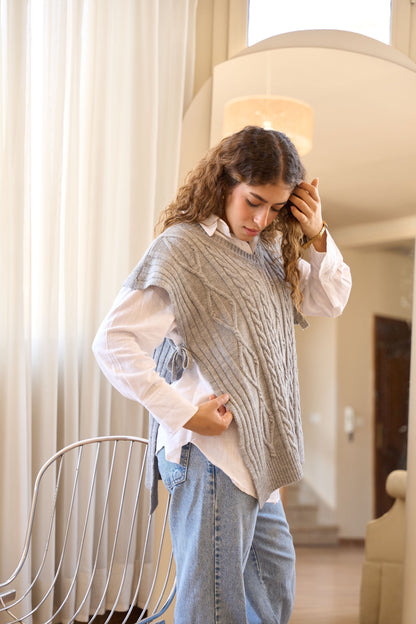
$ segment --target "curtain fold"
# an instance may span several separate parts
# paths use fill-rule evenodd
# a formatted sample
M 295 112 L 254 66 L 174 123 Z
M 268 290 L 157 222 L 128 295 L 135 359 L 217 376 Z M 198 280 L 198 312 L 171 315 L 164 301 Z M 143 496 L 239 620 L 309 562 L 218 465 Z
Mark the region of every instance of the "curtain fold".
M 194 34 L 197 0 L 26 0 L 0 0 L 0 158 L 1 349 L 0 404 L 0 579 L 9 576 L 18 560 L 28 517 L 33 480 L 40 465 L 59 448 L 77 439 L 108 433 L 146 434 L 147 417 L 141 407 L 120 397 L 100 374 L 91 352 L 91 344 L 99 324 L 123 282 L 150 243 L 158 212 L 173 197 L 177 183 L 182 116 L 192 92 Z
M 25 532 L 24 522 L 16 522 L 16 518 L 26 518 L 28 513 L 28 495 L 31 485 L 31 389 L 30 309 L 31 291 L 28 282 L 30 267 L 27 248 L 30 254 L 30 215 L 28 210 L 30 149 L 30 129 L 27 117 L 30 99 L 27 83 L 29 68 L 29 44 L 27 36 L 29 13 L 26 3 L 7 3 L 1 0 L 0 9 L 0 218 L 0 329 L 0 367 L 0 460 L 1 498 L 0 513 L 1 541 L 0 564 L 4 573 L 11 572 L 12 560 L 16 561 L 17 545 L 23 543 Z M 12 544 L 11 534 L 17 542 Z

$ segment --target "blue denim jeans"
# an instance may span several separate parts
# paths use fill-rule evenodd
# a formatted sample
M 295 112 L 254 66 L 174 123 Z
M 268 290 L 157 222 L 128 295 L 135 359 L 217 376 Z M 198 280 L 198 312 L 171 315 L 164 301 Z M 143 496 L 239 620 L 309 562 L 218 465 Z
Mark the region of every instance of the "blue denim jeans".
M 197 447 L 188 443 L 182 450 L 180 465 L 166 461 L 163 448 L 158 454 L 159 470 L 165 485 L 172 495 L 170 514 L 170 526 L 177 576 L 177 594 L 174 624 L 287 624 L 293 608 L 295 585 L 295 559 L 294 548 L 282 504 L 267 503 L 260 510 L 256 499 L 244 493 L 236 487 L 225 473 L 210 463 Z

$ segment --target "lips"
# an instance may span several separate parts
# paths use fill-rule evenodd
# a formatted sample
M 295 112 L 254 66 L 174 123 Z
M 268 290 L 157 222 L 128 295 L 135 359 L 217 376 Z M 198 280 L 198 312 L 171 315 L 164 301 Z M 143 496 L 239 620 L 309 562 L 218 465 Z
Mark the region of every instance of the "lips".
M 260 232 L 262 230 L 258 230 L 247 228 L 249 227 L 244 226 L 244 229 L 246 233 L 250 236 L 257 236 Z

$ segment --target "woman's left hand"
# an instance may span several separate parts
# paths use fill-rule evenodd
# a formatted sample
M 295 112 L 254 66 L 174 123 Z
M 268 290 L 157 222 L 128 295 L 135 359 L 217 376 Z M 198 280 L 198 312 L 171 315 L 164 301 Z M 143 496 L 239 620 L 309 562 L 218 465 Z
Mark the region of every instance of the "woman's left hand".
M 319 179 L 315 177 L 310 184 L 304 181 L 299 184 L 294 190 L 289 199 L 293 216 L 297 219 L 305 236 L 310 239 L 317 235 L 321 230 L 323 225 L 321 201 L 318 189 Z

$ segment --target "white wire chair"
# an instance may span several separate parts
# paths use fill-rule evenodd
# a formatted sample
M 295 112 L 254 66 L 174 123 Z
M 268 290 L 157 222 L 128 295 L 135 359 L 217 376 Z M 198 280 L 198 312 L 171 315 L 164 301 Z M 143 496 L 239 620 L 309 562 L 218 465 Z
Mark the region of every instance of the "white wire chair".
M 129 436 L 105 436 L 80 441 L 65 447 L 50 458 L 39 471 L 35 484 L 25 543 L 19 563 L 8 579 L 0 584 L 0 623 L 5 624 L 47 624 L 80 621 L 123 624 L 134 622 L 165 622 L 159 619 L 174 601 L 175 579 L 171 547 L 167 529 L 167 520 L 170 501 L 168 496 L 164 510 L 150 515 L 148 492 L 144 485 L 147 440 Z

